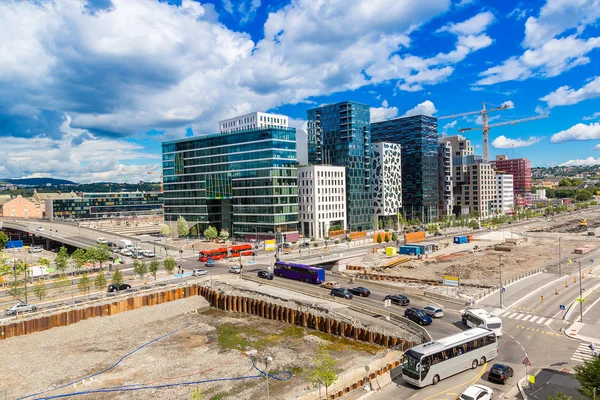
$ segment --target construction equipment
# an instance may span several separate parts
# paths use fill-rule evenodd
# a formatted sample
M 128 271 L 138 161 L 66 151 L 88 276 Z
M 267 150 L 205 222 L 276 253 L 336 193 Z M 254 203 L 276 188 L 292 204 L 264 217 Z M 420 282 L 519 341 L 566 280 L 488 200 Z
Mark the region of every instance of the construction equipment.
M 513 125 L 518 123 L 547 118 L 549 115 L 541 115 L 524 118 L 510 121 L 506 121 L 494 124 L 489 124 L 488 115 L 489 112 L 509 109 L 511 107 L 507 104 L 503 104 L 502 106 L 486 109 L 486 105 L 484 101 L 483 104 L 482 110 L 473 111 L 464 113 L 440 117 L 437 119 L 442 119 L 453 118 L 470 115 L 479 114 L 482 116 L 482 127 L 464 128 L 457 130 L 462 133 L 471 130 L 483 130 L 483 158 L 486 163 L 489 159 L 489 149 L 488 140 L 490 128 L 508 125 Z
M 163 193 L 163 176 L 162 172 L 156 172 L 148 171 L 147 174 L 152 175 L 160 175 L 160 192 Z
M 579 224 L 579 226 L 586 227 L 588 226 L 588 222 L 587 218 L 585 219 L 583 219 Z

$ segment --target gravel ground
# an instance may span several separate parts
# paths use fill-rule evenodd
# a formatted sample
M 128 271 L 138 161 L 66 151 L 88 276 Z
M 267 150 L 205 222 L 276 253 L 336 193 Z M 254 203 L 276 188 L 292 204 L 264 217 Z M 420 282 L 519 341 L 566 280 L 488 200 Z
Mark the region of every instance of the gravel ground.
M 4 365 L 11 367 L 0 370 L 0 379 L 8 400 L 31 394 L 74 381 L 107 368 L 128 353 L 145 343 L 174 330 L 183 329 L 145 347 L 127 358 L 116 368 L 80 383 L 50 392 L 46 396 L 132 384 L 157 385 L 230 377 L 258 375 L 244 350 L 250 347 L 258 348 L 260 356 L 273 355 L 270 370 L 293 370 L 294 378 L 284 382 L 271 382 L 271 399 L 290 399 L 301 393 L 308 386 L 300 370 L 309 366 L 320 342 L 329 343 L 332 354 L 344 369 L 370 360 L 380 349 L 356 343 L 343 343 L 334 338 L 297 328 L 293 331 L 288 324 L 208 309 L 208 303 L 201 297 L 194 297 L 151 307 L 147 307 L 109 317 L 92 319 L 69 326 L 0 341 L 0 351 Z M 247 379 L 142 391 L 88 394 L 77 397 L 85 399 L 136 399 L 141 398 L 164 399 L 187 399 L 197 386 L 210 398 L 264 399 L 265 379 Z M 235 333 L 228 337 L 226 328 Z

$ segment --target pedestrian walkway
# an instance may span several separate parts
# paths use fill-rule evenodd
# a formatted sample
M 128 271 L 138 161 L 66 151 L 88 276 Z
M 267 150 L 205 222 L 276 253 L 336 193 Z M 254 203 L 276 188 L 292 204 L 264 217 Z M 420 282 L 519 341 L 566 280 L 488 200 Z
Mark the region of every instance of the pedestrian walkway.
M 553 318 L 544 317 L 525 313 L 514 312 L 510 313 L 510 312 L 503 315 L 503 318 L 518 320 L 522 322 L 527 322 L 531 324 L 540 324 L 549 325 Z
M 569 360 L 580 363 L 591 360 L 594 358 L 591 353 L 591 349 L 589 348 L 590 342 L 581 342 L 578 347 L 573 354 Z M 599 343 L 595 343 L 597 353 L 600 350 L 600 341 Z

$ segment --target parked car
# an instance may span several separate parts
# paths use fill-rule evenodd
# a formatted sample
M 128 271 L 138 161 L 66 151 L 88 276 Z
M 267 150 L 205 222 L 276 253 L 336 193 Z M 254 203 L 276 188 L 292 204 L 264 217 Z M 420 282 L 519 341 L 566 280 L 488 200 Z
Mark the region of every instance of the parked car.
M 230 266 L 229 273 L 241 274 L 241 267 L 237 265 Z
M 44 228 L 41 226 L 39 226 L 35 229 L 38 231 L 44 231 Z
M 29 312 L 33 312 L 37 310 L 37 308 L 35 305 L 31 305 L 24 303 L 20 303 L 14 305 L 8 309 L 5 310 L 5 314 L 8 315 L 15 315 L 18 313 Z
M 308 242 L 303 242 L 299 244 L 299 248 L 308 248 L 310 247 L 310 243 Z
M 509 366 L 502 364 L 494 364 L 488 373 L 488 380 L 491 382 L 495 382 L 505 384 L 508 379 L 514 376 L 514 370 Z
M 260 278 L 271 280 L 273 280 L 274 275 L 273 274 L 271 271 L 264 270 L 260 270 L 257 272 L 257 276 Z
M 109 240 L 110 241 L 107 241 L 106 245 L 110 247 L 114 246 L 115 244 L 113 242 Z
M 430 325 L 432 322 L 432 318 L 425 314 L 422 310 L 415 308 L 409 308 L 405 310 L 404 316 L 410 320 L 419 324 L 420 325 Z
M 423 311 L 424 313 L 431 317 L 437 318 L 441 318 L 444 315 L 442 307 L 432 306 L 434 305 L 429 305 L 425 307 L 424 306 Z
M 97 241 L 98 244 L 108 244 L 108 240 L 104 238 L 98 238 Z
M 468 387 L 461 395 L 459 398 L 461 400 L 493 400 L 493 390 L 486 386 L 477 384 Z
M 123 291 L 129 289 L 131 289 L 131 285 L 122 283 L 120 286 L 115 285 L 117 284 L 112 284 L 108 286 L 108 288 L 107 292 Z
M 408 297 L 407 297 L 403 295 L 399 294 L 397 295 L 389 295 L 385 296 L 384 300 L 391 300 L 392 305 L 393 304 L 405 306 L 409 305 L 410 301 Z
M 42 252 L 43 248 L 40 246 L 30 246 L 28 252 L 31 253 L 38 253 Z
M 155 253 L 151 250 L 143 250 L 143 255 L 146 257 L 155 257 Z
M 320 286 L 327 289 L 341 288 L 341 286 L 338 282 L 332 281 L 327 281 L 329 282 L 325 282 Z
M 192 276 L 203 276 L 208 275 L 208 271 L 207 271 L 203 269 L 194 269 L 192 272 Z
M 207 258 L 207 262 L 205 263 L 205 267 L 214 267 L 215 265 L 214 259 L 212 257 L 208 257 L 210 258 Z
M 347 299 L 352 299 L 353 297 L 352 293 L 347 289 L 345 288 L 333 288 L 330 292 L 330 296 L 339 297 L 341 297 Z
M 348 290 L 354 295 L 357 295 L 361 297 L 367 297 L 371 294 L 369 289 L 368 289 L 364 287 L 355 287 Z
M 123 255 L 132 257 L 133 255 L 134 254 L 130 251 L 132 250 L 127 249 L 123 249 L 119 252 Z

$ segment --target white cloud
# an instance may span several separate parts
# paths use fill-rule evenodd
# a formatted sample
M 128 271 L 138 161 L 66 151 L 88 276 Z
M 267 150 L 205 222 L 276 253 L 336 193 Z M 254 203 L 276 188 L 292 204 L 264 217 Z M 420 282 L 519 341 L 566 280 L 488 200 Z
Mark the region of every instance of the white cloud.
M 376 108 L 372 107 L 370 109 L 370 121 L 371 123 L 383 121 L 394 118 L 398 115 L 398 107 L 390 107 L 384 106 Z M 384 103 L 388 103 L 384 101 Z
M 439 29 L 439 31 L 447 31 L 453 33 L 457 35 L 476 35 L 486 30 L 489 26 L 493 22 L 495 18 L 493 13 L 487 11 L 476 15 L 472 17 L 465 21 L 458 23 L 451 23 Z
M 389 105 L 387 100 L 385 98 L 382 103 L 382 107 L 386 107 L 386 109 Z
M 592 148 L 589 150 L 594 151 L 600 150 L 600 144 L 597 144 Z
M 535 113 L 537 114 L 544 115 L 548 115 L 549 113 L 549 109 L 547 108 L 545 108 L 539 105 L 537 105 L 535 109 Z
M 512 109 L 514 108 L 514 104 L 513 101 L 509 100 L 506 101 L 501 104 L 501 106 L 507 106 L 508 109 Z
M 595 158 L 590 156 L 591 157 L 589 157 L 585 159 L 578 159 L 570 160 L 564 163 L 560 164 L 560 166 L 591 166 L 600 165 L 600 158 L 596 159 Z
M 457 120 L 453 120 L 453 121 L 443 126 L 443 130 L 447 130 L 451 128 L 454 128 L 457 124 Z
M 477 85 L 489 85 L 501 82 L 513 80 L 523 80 L 531 76 L 531 71 L 520 62 L 520 60 L 515 57 L 511 57 L 498 66 L 492 67 L 480 73 L 480 76 L 485 77 L 474 83 Z
M 585 116 L 584 115 L 583 120 L 592 120 L 600 118 L 600 112 L 596 112 L 589 116 Z
M 435 108 L 434 103 L 429 100 L 426 100 L 413 108 L 405 112 L 404 117 L 419 115 L 426 115 L 430 116 L 435 114 L 438 110 Z
M 568 86 L 563 86 L 543 97 L 539 99 L 546 102 L 550 108 L 558 106 L 571 105 L 576 104 L 582 101 L 600 97 L 600 75 L 591 80 L 581 88 L 576 90 Z
M 588 125 L 582 124 L 584 123 L 579 123 L 566 130 L 557 133 L 552 136 L 550 140 L 551 143 L 559 143 L 569 141 L 580 141 L 600 139 L 600 123 L 591 123 Z
M 532 136 L 527 139 L 511 139 L 506 137 L 502 135 L 498 137 L 492 142 L 492 146 L 496 148 L 504 149 L 511 148 L 525 147 L 530 146 L 539 142 L 544 138 L 542 137 L 534 137 Z
M 460 8 L 465 7 L 471 4 L 475 3 L 475 0 L 460 0 L 456 3 L 456 7 Z
M 254 20 L 256 13 L 258 9 L 261 5 L 261 0 L 236 0 L 234 5 L 232 0 L 223 0 L 223 8 L 230 14 L 239 20 L 240 24 L 244 25 L 245 24 Z

